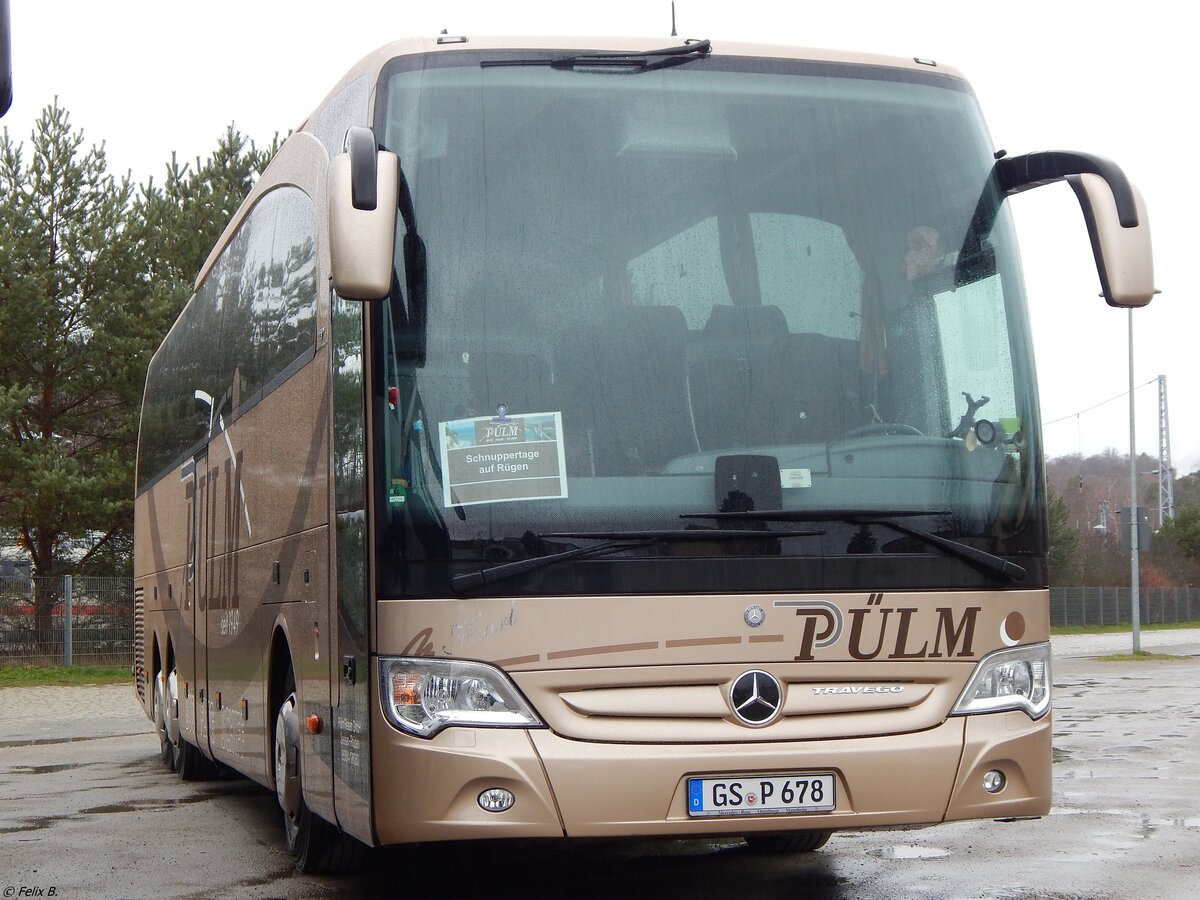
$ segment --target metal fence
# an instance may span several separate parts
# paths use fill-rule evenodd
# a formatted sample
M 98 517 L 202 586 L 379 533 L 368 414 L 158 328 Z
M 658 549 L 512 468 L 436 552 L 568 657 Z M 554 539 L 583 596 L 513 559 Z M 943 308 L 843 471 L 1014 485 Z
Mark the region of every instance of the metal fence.
M 132 579 L 123 578 L 87 577 L 32 577 L 18 576 L 0 576 L 0 666 L 59 665 L 128 665 L 133 657 L 133 626 L 134 612 Z
M 128 665 L 133 658 L 134 630 L 133 584 L 131 579 L 94 577 L 32 577 L 0 575 L 0 666 L 55 665 Z M 1111 587 L 1059 587 L 1050 589 L 1050 617 L 1054 626 L 1087 626 L 1129 624 L 1131 616 L 1131 589 Z M 1139 592 L 1141 624 L 1200 621 L 1200 588 L 1141 588 Z
M 1130 624 L 1132 610 L 1131 587 L 1059 587 L 1050 589 L 1050 606 L 1051 624 L 1055 626 L 1088 626 Z M 1148 624 L 1200 621 L 1200 588 L 1151 588 L 1141 587 L 1139 591 L 1140 624 Z

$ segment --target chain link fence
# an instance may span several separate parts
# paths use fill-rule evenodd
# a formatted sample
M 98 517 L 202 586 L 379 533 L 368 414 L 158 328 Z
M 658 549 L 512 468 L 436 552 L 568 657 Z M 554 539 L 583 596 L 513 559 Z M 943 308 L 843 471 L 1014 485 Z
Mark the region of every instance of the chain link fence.
M 134 603 L 132 579 L 123 578 L 89 577 L 34 577 L 15 575 L 0 577 L 0 666 L 129 665 L 133 656 Z
M 1131 587 L 1058 587 L 1050 589 L 1050 604 L 1051 624 L 1055 626 L 1090 626 L 1130 624 L 1132 611 Z M 1149 624 L 1200 621 L 1200 588 L 1151 588 L 1141 587 L 1139 591 L 1140 624 Z

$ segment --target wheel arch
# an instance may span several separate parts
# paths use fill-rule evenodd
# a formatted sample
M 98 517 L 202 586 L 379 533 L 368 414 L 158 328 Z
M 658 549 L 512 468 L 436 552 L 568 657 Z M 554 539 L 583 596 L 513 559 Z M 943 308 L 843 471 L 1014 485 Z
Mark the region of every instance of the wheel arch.
M 287 685 L 289 673 L 293 680 L 293 690 L 300 691 L 296 679 L 286 622 L 281 618 L 274 625 L 269 649 L 267 691 L 267 713 L 268 759 L 273 759 L 275 737 L 273 723 L 277 712 L 289 693 Z M 268 765 L 268 777 L 274 790 L 274 768 Z
M 155 714 L 156 698 L 155 692 L 157 680 L 165 670 L 164 662 L 165 658 L 164 643 L 159 632 L 156 628 L 151 634 L 150 663 L 145 674 L 147 691 L 148 711 L 151 717 Z

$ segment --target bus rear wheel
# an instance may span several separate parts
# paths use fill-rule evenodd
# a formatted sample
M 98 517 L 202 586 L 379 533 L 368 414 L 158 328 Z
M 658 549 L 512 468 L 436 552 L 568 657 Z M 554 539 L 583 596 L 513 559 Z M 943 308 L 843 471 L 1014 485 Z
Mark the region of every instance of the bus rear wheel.
M 782 854 L 812 852 L 824 846 L 831 837 L 832 831 L 805 831 L 788 834 L 746 834 L 745 839 L 752 850 L 767 854 Z
M 285 697 L 276 714 L 274 736 L 274 778 L 276 794 L 283 816 L 286 842 L 296 869 L 304 873 L 339 872 L 353 868 L 360 862 L 363 845 L 338 831 L 336 827 L 311 812 L 304 800 L 301 777 L 300 719 L 293 675 L 289 673 L 285 690 Z
M 155 728 L 160 744 L 160 758 L 164 766 L 170 771 L 175 771 L 177 767 L 175 744 L 171 739 L 168 722 L 169 713 L 167 694 L 167 675 L 160 670 L 156 675 L 153 702 L 153 717 Z
M 199 781 L 212 779 L 218 777 L 219 771 L 215 763 L 207 758 L 195 745 L 181 738 L 177 753 L 177 771 L 182 781 Z
M 163 707 L 164 726 L 160 734 L 160 741 L 164 732 L 166 740 L 170 745 L 170 751 L 172 759 L 170 766 L 185 781 L 195 781 L 211 779 L 218 775 L 217 765 L 203 755 L 199 749 L 182 735 L 179 722 L 178 679 L 177 668 L 173 666 L 165 681 L 165 703 Z

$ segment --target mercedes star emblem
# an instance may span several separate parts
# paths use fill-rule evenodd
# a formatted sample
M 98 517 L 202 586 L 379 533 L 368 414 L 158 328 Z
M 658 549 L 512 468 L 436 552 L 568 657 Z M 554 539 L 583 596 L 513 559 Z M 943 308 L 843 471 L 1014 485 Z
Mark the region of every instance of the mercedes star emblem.
M 778 680 L 773 676 L 761 670 L 751 670 L 742 674 L 735 679 L 730 689 L 730 704 L 734 713 L 741 722 L 752 727 L 760 727 L 768 724 L 776 718 L 782 706 L 782 689 Z

